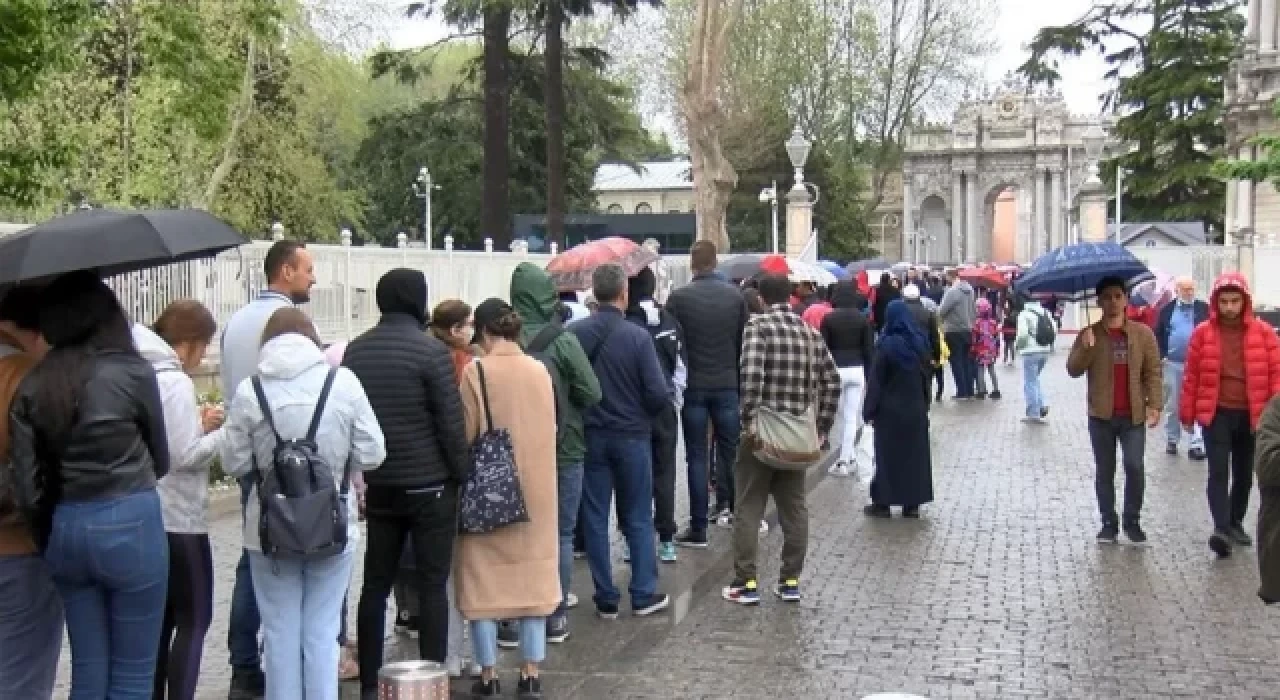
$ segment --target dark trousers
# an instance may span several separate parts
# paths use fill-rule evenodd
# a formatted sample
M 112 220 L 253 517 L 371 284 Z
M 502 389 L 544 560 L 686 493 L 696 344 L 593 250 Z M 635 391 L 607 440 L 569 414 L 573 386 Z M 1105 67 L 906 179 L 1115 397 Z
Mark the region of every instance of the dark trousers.
M 972 398 L 975 394 L 976 374 L 977 370 L 976 364 L 971 356 L 972 335 L 971 331 L 952 331 L 944 333 L 944 337 L 950 352 L 949 360 L 956 386 L 956 398 Z
M 940 401 L 942 399 L 945 388 L 945 369 L 940 366 L 933 370 L 932 374 L 933 382 L 936 383 L 935 399 Z
M 1143 503 L 1145 479 L 1144 468 L 1144 458 L 1146 427 L 1141 423 L 1133 423 L 1131 416 L 1121 416 L 1106 420 L 1090 417 L 1088 423 L 1090 440 L 1096 466 L 1095 487 L 1099 510 L 1104 524 L 1138 524 Z M 1123 506 L 1123 519 L 1118 519 L 1115 508 L 1115 475 L 1117 467 L 1117 444 L 1120 450 L 1125 477 L 1125 488 Z
M 778 470 L 763 464 L 748 450 L 741 450 L 737 462 L 737 511 L 734 523 L 733 540 L 736 579 L 743 582 L 757 578 L 757 560 L 759 541 L 759 528 L 769 497 L 773 497 L 783 535 L 782 560 L 779 580 L 798 579 L 801 575 L 807 550 L 809 519 L 806 497 L 806 474 L 804 470 Z
M 1215 529 L 1226 530 L 1229 526 L 1241 524 L 1246 514 L 1253 478 L 1255 439 L 1248 410 L 1218 408 L 1214 418 L 1203 434 L 1208 465 L 1207 498 Z
M 736 459 L 740 433 L 739 398 L 737 389 L 687 389 L 681 414 L 688 466 L 688 485 L 690 500 L 691 529 L 702 533 L 707 527 L 709 502 L 708 483 L 709 443 L 707 439 L 709 425 L 714 432 L 717 492 L 717 498 L 731 498 L 733 493 L 733 465 Z M 732 508 L 732 503 L 723 501 L 716 505 L 724 508 Z
M 257 672 L 262 666 L 258 634 L 261 626 L 261 619 L 254 590 L 247 551 L 242 550 L 235 571 L 228 625 L 228 648 L 230 655 L 230 665 L 235 669 Z M 242 518 L 253 481 L 252 476 L 240 479 Z
M 422 660 L 444 663 L 447 655 L 449 609 L 446 585 L 449 576 L 457 527 L 458 492 L 455 486 L 443 485 L 411 490 L 393 487 L 370 485 L 366 493 L 367 543 L 363 585 L 357 613 L 358 651 L 361 686 L 364 691 L 377 690 L 378 674 L 383 662 L 385 622 L 387 599 L 400 571 L 401 556 L 406 538 L 412 541 L 416 560 L 419 608 L 419 649 Z
M 584 530 L 587 558 L 595 588 L 594 601 L 599 605 L 617 605 L 621 595 L 613 582 L 608 528 L 610 503 L 616 493 L 618 524 L 629 546 L 632 559 L 629 591 L 634 607 L 642 607 L 650 602 L 656 591 L 658 576 L 653 524 L 651 443 L 648 438 L 609 434 L 589 429 L 587 433 L 587 448 L 582 495 L 585 508 Z
M 675 466 L 678 436 L 678 420 L 674 406 L 668 406 L 654 418 L 652 435 L 653 457 L 653 491 L 655 528 L 661 541 L 670 542 L 678 530 L 675 518 L 675 489 L 676 479 Z
M 56 589 L 48 563 L 37 554 L 0 556 L 0 698 L 52 698 L 60 653 L 64 626 L 62 598 Z
M 213 565 L 209 534 L 167 533 L 170 553 L 168 591 L 156 668 L 154 699 L 195 700 L 204 640 L 213 617 Z

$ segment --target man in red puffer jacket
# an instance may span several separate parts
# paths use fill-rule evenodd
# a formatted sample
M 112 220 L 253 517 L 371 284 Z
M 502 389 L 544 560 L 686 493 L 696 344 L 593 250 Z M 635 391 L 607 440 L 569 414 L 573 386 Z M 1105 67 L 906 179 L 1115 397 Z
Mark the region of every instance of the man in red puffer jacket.
M 1254 316 L 1247 280 L 1239 273 L 1223 273 L 1212 286 L 1209 320 L 1196 327 L 1190 340 L 1179 406 L 1180 422 L 1188 432 L 1194 422 L 1202 426 L 1209 467 L 1207 497 L 1215 528 L 1208 545 L 1220 557 L 1230 556 L 1232 545 L 1249 546 L 1253 542 L 1242 527 L 1252 485 L 1255 435 L 1261 414 L 1269 400 L 1280 392 L 1280 343 L 1272 326 Z

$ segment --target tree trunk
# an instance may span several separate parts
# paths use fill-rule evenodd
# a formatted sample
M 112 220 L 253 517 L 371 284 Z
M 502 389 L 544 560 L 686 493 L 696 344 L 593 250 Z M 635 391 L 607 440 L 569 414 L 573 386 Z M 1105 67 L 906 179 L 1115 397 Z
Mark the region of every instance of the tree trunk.
M 485 5 L 483 20 L 484 109 L 481 234 L 492 239 L 495 250 L 507 250 L 511 238 L 511 226 L 509 207 L 509 35 L 512 10 L 503 0 L 492 0 Z
M 726 223 L 727 208 L 738 179 L 737 173 L 725 155 L 719 139 L 725 119 L 719 97 L 722 80 L 726 45 L 730 29 L 741 8 L 742 0 L 697 0 L 685 85 L 682 92 L 693 175 L 697 239 L 711 241 L 721 253 L 728 252 L 730 245 Z
M 547 171 L 546 214 L 546 238 L 548 243 L 555 241 L 563 249 L 566 208 L 564 130 L 565 105 L 563 47 L 564 8 L 561 0 L 547 0 L 545 36 L 545 71 L 544 94 L 546 130 L 546 167 Z
M 247 40 L 245 64 L 238 104 L 232 106 L 231 123 L 223 143 L 221 157 L 210 176 L 202 196 L 193 203 L 194 208 L 208 210 L 213 206 L 221 186 L 232 170 L 237 161 L 236 155 L 240 133 L 253 110 L 256 86 L 255 81 L 256 53 L 255 38 L 251 35 Z

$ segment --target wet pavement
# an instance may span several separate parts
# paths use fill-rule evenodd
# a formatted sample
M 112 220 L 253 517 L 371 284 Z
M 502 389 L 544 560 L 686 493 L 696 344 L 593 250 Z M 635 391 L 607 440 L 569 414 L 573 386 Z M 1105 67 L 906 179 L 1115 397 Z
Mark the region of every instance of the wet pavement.
M 1280 613 L 1258 603 L 1256 558 L 1250 548 L 1216 562 L 1206 546 L 1210 523 L 1204 499 L 1204 463 L 1164 455 L 1162 431 L 1148 432 L 1147 497 L 1143 520 L 1151 545 L 1100 546 L 1092 540 L 1098 526 L 1085 427 L 1083 381 L 1068 380 L 1059 351 L 1044 376 L 1052 408 L 1049 426 L 1022 425 L 1021 374 L 1016 368 L 999 369 L 1005 400 L 958 404 L 948 400 L 933 412 L 935 501 L 920 520 L 867 520 L 860 512 L 867 488 L 863 479 L 812 479 L 810 546 L 801 604 L 784 604 L 766 592 L 759 608 L 744 608 L 722 601 L 719 590 L 731 574 L 727 530 L 714 528 L 708 551 L 681 550 L 678 564 L 662 564 L 662 585 L 674 598 L 671 612 L 649 618 L 594 619 L 590 603 L 590 580 L 583 561 L 576 565 L 574 587 L 584 604 L 572 613 L 572 639 L 550 647 L 544 677 L 547 698 L 627 699 L 856 698 L 876 692 L 911 692 L 931 698 L 1280 698 Z M 206 643 L 200 698 L 226 698 L 225 634 L 232 577 L 240 540 L 238 517 L 220 517 L 213 529 L 218 612 Z M 775 526 L 761 546 L 761 575 L 776 571 L 781 538 Z M 516 651 L 501 656 L 507 697 L 514 697 Z M 59 697 L 64 696 L 69 654 L 64 650 Z M 413 651 L 411 642 L 390 649 L 397 659 Z M 614 575 L 625 585 L 625 564 Z M 342 697 L 357 697 L 348 683 Z

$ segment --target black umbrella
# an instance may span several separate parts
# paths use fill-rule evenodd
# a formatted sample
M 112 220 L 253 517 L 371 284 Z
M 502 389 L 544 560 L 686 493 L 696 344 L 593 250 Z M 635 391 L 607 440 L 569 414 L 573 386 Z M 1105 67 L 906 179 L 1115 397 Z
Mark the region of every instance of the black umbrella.
M 104 277 L 179 262 L 207 257 L 248 242 L 235 229 L 207 212 L 200 210 L 169 210 L 123 211 L 97 209 L 77 212 L 0 239 L 0 285 L 52 276 L 83 269 L 97 270 Z
M 751 253 L 747 254 L 740 254 L 729 258 L 719 263 L 716 269 L 730 280 L 743 280 L 752 278 L 760 272 L 760 267 L 765 255 L 761 253 Z

